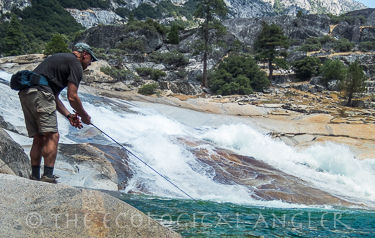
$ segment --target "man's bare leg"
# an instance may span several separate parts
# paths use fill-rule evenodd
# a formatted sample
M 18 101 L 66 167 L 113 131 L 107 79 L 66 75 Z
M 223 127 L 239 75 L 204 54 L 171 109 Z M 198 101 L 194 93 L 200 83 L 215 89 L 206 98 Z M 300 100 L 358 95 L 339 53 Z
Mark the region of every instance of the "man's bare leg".
M 31 165 L 37 166 L 38 165 L 40 166 L 41 163 L 42 153 L 44 145 L 44 135 L 38 134 L 33 137 L 33 143 L 30 151 Z
M 50 132 L 48 133 L 44 133 L 44 145 L 42 153 L 42 155 L 44 159 L 44 164 L 45 166 L 54 167 L 55 162 L 57 154 L 57 149 L 59 138 L 59 134 L 58 132 L 54 133 Z
M 37 179 L 41 178 L 40 177 L 40 172 L 41 158 L 44 158 L 44 172 L 52 178 L 53 170 L 57 154 L 57 149 L 59 138 L 59 133 L 50 132 L 48 133 L 44 133 L 44 135 L 39 134 L 34 136 L 33 144 L 30 153 L 32 172 L 32 176 Z

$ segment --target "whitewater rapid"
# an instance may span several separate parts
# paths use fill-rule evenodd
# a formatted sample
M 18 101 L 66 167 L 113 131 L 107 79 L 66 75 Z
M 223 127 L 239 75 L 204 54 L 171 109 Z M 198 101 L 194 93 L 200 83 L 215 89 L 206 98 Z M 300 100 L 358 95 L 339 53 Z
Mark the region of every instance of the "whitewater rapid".
M 240 155 L 250 156 L 263 161 L 284 172 L 295 176 L 303 180 L 310 182 L 317 188 L 342 197 L 350 197 L 362 201 L 375 202 L 375 160 L 371 159 L 363 160 L 357 160 L 346 146 L 334 143 L 317 144 L 304 149 L 297 149 L 289 146 L 282 142 L 273 140 L 260 129 L 235 117 L 208 114 L 162 105 L 106 99 L 80 94 L 85 108 L 92 118 L 92 123 L 120 143 L 128 145 L 132 152 L 191 196 L 197 199 L 264 206 L 289 207 L 303 207 L 304 205 L 289 204 L 278 201 L 265 202 L 254 200 L 246 187 L 239 185 L 229 185 L 221 184 L 213 180 L 215 174 L 211 167 L 199 161 L 185 146 L 178 142 L 178 138 L 192 138 L 209 142 L 203 146 L 209 151 L 217 147 L 228 149 Z M 137 159 L 130 156 L 130 165 L 134 174 L 124 192 L 132 191 L 137 192 L 145 191 L 156 196 L 186 198 L 184 194 Z M 0 84 L 1 114 L 5 121 L 24 131 L 23 116 L 19 103 L 17 93 L 4 84 Z M 85 130 L 80 131 L 71 127 L 63 116 L 59 115 L 58 119 L 61 143 L 75 143 L 85 140 Z M 0 71 L 0 77 L 9 81 L 10 75 Z M 25 144 L 29 141 L 17 135 L 14 139 L 20 141 Z M 62 92 L 62 100 L 68 109 L 72 111 Z M 86 142 L 96 142 L 94 138 Z M 125 106 L 130 106 L 131 113 Z M 83 139 L 79 138 L 80 132 Z

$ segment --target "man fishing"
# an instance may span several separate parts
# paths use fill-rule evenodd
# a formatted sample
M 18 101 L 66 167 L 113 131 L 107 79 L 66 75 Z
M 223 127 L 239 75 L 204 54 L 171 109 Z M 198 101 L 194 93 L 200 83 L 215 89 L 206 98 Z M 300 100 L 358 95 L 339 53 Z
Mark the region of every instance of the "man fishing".
M 90 46 L 84 43 L 77 43 L 73 48 L 72 53 L 61 53 L 55 54 L 45 59 L 42 63 L 37 66 L 33 72 L 46 77 L 48 81 L 48 86 L 42 85 L 37 85 L 24 89 L 19 92 L 19 96 L 29 137 L 33 137 L 33 143 L 30 153 L 32 173 L 30 179 L 52 183 L 56 183 L 56 176 L 53 175 L 54 166 L 57 154 L 57 149 L 59 138 L 56 110 L 67 118 L 72 126 L 82 129 L 82 123 L 91 124 L 91 118 L 85 110 L 78 95 L 78 88 L 83 76 L 83 71 L 93 62 L 97 60 Z M 75 113 L 70 113 L 59 98 L 60 92 L 67 87 L 67 97 L 71 106 L 75 111 Z M 42 156 L 44 159 L 44 174 L 40 177 L 41 162 Z

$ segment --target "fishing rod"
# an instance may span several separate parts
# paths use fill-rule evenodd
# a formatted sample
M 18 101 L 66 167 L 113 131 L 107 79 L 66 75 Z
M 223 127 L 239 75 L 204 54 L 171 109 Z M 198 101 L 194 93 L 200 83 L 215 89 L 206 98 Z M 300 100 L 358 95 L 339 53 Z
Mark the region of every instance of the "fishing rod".
M 90 124 L 113 141 L 128 152 L 129 153 L 140 161 L 156 173 L 167 181 L 183 193 L 194 201 L 201 206 L 207 210 L 212 213 L 214 213 L 213 211 L 200 203 L 199 202 L 199 201 L 195 199 L 187 193 L 180 188 L 167 178 L 160 173 L 137 156 L 124 146 L 118 142 L 110 136 L 96 126 L 92 123 L 90 123 Z

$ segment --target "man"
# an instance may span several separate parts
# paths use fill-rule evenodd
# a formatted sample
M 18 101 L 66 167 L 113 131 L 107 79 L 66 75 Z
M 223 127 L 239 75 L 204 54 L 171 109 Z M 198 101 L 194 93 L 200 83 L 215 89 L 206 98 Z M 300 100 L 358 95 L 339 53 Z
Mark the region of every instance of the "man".
M 81 129 L 82 125 L 81 121 L 86 124 L 90 124 L 91 118 L 84 109 L 78 94 L 78 87 L 83 75 L 83 71 L 94 61 L 98 61 L 94 55 L 90 46 L 84 43 L 77 43 L 73 48 L 72 53 L 61 53 L 53 55 L 47 58 L 39 65 L 35 68 L 34 72 L 44 76 L 48 79 L 48 86 L 39 85 L 19 91 L 19 95 L 24 115 L 27 130 L 30 137 L 33 137 L 33 143 L 30 153 L 32 172 L 31 179 L 36 180 L 40 180 L 45 182 L 56 183 L 56 176 L 53 175 L 54 166 L 57 154 L 57 148 L 59 139 L 59 135 L 57 125 L 57 117 L 56 110 L 67 118 L 72 126 Z M 69 112 L 59 98 L 59 93 L 67 86 L 67 96 L 70 104 L 76 113 L 73 114 Z M 41 160 L 43 156 L 44 160 L 44 175 L 40 177 Z

